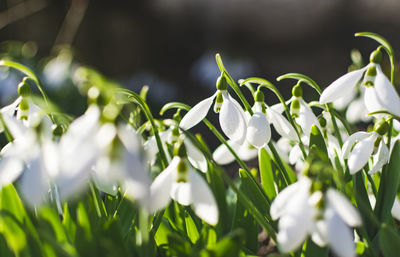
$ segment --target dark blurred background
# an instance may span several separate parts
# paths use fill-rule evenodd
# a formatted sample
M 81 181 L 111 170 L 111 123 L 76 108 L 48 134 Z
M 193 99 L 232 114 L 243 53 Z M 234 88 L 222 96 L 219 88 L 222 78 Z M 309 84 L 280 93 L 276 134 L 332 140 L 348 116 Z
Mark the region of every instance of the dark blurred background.
M 38 63 L 38 69 L 45 68 L 53 57 L 60 53 L 57 45 L 70 45 L 68 53 L 73 53 L 73 60 L 92 67 L 108 77 L 117 81 L 126 87 L 137 91 L 145 84 L 150 85 L 149 98 L 150 104 L 156 113 L 164 103 L 171 101 L 180 101 L 193 105 L 215 91 L 215 81 L 219 74 L 215 61 L 215 54 L 220 53 L 228 70 L 235 79 L 259 76 L 274 82 L 277 76 L 290 72 L 302 73 L 311 77 L 323 88 L 346 71 L 351 62 L 350 51 L 355 48 L 359 49 L 365 61 L 378 44 L 371 40 L 363 38 L 354 38 L 354 32 L 369 31 L 378 33 L 389 39 L 396 52 L 400 43 L 400 0 L 333 0 L 329 1 L 313 0 L 217 0 L 140 0 L 0 0 L 0 42 L 20 41 L 20 50 Z M 54 76 L 46 79 L 50 84 L 63 76 L 59 68 L 47 69 Z M 286 89 L 284 95 L 288 97 L 294 81 L 279 82 L 279 87 Z M 276 97 L 267 94 L 266 102 L 271 104 L 276 102 Z M 10 44 L 3 44 L 2 51 L 10 51 Z M 68 112 L 78 115 L 80 111 L 72 108 Z M 68 68 L 73 62 L 66 57 Z M 317 100 L 313 94 L 309 100 Z M 1 94 L 6 95 L 4 89 Z

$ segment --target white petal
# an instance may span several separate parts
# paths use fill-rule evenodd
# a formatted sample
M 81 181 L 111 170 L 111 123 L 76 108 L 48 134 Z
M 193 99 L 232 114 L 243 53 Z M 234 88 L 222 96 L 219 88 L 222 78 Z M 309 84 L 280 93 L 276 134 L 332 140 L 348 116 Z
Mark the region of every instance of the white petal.
M 217 164 L 222 165 L 226 165 L 234 161 L 236 159 L 235 158 L 225 144 L 222 144 L 218 147 L 217 147 L 213 153 L 213 158 L 216 162 Z M 238 150 L 240 146 L 236 144 L 230 140 L 228 140 L 228 144 L 232 147 L 234 151 Z
M 289 154 L 289 163 L 293 165 L 299 162 L 299 161 L 303 161 L 301 159 L 303 158 L 301 149 L 299 145 L 297 143 L 291 150 Z
M 213 195 L 208 185 L 204 179 L 198 174 L 195 171 L 191 170 L 189 172 L 189 179 L 191 186 L 191 192 L 194 208 L 195 214 L 206 222 L 211 225 L 217 225 L 219 217 L 219 212 Z
M 368 160 L 372 154 L 374 147 L 374 143 L 376 139 L 376 135 L 372 135 L 367 138 L 362 140 L 357 143 L 350 154 L 348 161 L 348 165 L 350 173 L 350 174 L 354 174 L 360 170 L 367 164 Z
M 330 205 L 338 214 L 344 222 L 348 225 L 352 227 L 360 226 L 362 222 L 359 214 L 356 209 L 350 202 L 350 201 L 341 194 L 332 189 L 328 189 L 327 194 L 327 198 Z
M 308 178 L 300 178 L 298 181 L 290 185 L 283 190 L 279 193 L 271 204 L 270 213 L 272 219 L 275 220 L 285 214 L 292 208 L 297 209 L 289 203 L 293 202 L 298 202 L 297 199 L 296 198 L 300 197 L 304 198 L 304 201 L 307 201 L 308 193 L 311 182 Z
M 22 161 L 17 158 L 13 157 L 3 157 L 0 161 L 0 188 L 5 185 L 7 185 L 13 183 L 23 171 L 23 165 Z
M 356 88 L 352 88 L 354 89 L 350 91 L 347 91 L 347 94 L 342 97 L 337 99 L 334 102 L 333 100 L 333 105 L 337 110 L 341 110 L 341 111 L 345 109 L 354 99 L 356 95 Z
M 197 148 L 191 141 L 190 139 L 186 138 L 185 137 L 184 141 L 186 148 L 187 153 L 189 162 L 197 169 L 205 173 L 207 172 L 207 161 L 203 153 L 199 150 Z
M 180 123 L 179 127 L 185 130 L 187 130 L 198 124 L 199 122 L 205 118 L 208 112 L 211 107 L 216 94 L 214 94 L 214 95 L 210 97 L 203 100 L 194 106 L 183 118 Z
M 219 115 L 219 119 L 222 130 L 228 138 L 238 143 L 238 144 L 242 144 L 245 139 L 246 135 L 246 124 L 245 115 L 242 109 L 239 109 L 235 104 L 230 98 L 231 97 L 223 95 L 223 103 Z
M 314 243 L 321 247 L 321 248 L 326 246 L 327 244 L 327 225 L 325 221 L 326 220 L 316 220 L 315 223 L 314 231 L 313 231 L 311 236 Z
M 352 149 L 352 148 L 356 142 L 364 139 L 371 135 L 369 134 L 371 133 L 361 131 L 354 133 L 347 138 L 343 145 L 342 150 L 342 158 L 344 159 L 348 159 L 348 157 Z
M 389 160 L 389 150 L 386 145 L 382 140 L 380 143 L 380 145 L 378 151 L 374 156 L 374 164 L 371 170 L 367 172 L 370 174 L 374 174 L 380 170 Z
M 170 194 L 171 198 L 178 202 L 180 204 L 186 206 L 191 204 L 192 200 L 191 185 L 190 183 L 182 182 L 176 183 L 176 182 L 172 184 L 172 188 Z
M 248 123 L 247 131 L 247 135 L 246 137 L 249 143 L 254 146 L 259 148 L 262 147 L 268 143 L 271 137 L 271 134 L 270 125 L 267 120 L 266 116 L 262 113 L 260 112 L 256 112 L 250 119 Z
M 400 202 L 397 197 L 396 195 L 395 200 L 393 206 L 391 210 L 391 212 L 392 216 L 398 220 L 400 220 Z
M 400 100 L 398 95 L 396 91 L 390 82 L 381 70 L 379 64 L 377 67 L 377 74 L 374 85 L 375 89 L 375 92 L 379 102 L 385 109 L 386 110 L 398 116 L 400 116 Z
M 298 140 L 297 135 L 294 129 L 288 120 L 280 113 L 271 108 L 269 108 L 268 110 L 267 108 L 267 113 L 271 123 L 272 123 L 277 132 L 283 137 L 287 137 L 289 139 L 294 141 Z
M 28 204 L 32 206 L 36 206 L 42 204 L 49 189 L 49 184 L 48 177 L 44 170 L 39 156 L 34 159 L 29 163 L 20 180 L 20 187 L 22 195 L 25 200 Z
M 355 248 L 353 234 L 352 229 L 347 226 L 336 212 L 329 208 L 325 212 L 325 217 L 327 224 L 327 235 L 328 243 L 336 255 L 340 257 L 352 257 L 356 256 L 355 252 Z
M 320 127 L 318 120 L 315 115 L 312 111 L 311 109 L 303 99 L 299 99 L 300 103 L 300 108 L 299 117 L 295 119 L 302 129 L 304 134 L 307 136 L 309 136 L 311 132 L 311 129 L 312 125 L 317 125 L 320 130 L 322 130 Z
M 247 143 L 243 143 L 245 144 L 241 145 L 237 152 L 238 155 L 240 159 L 241 159 L 244 161 L 249 161 L 257 157 L 258 155 L 258 150 L 255 148 L 254 148 Z
M 300 247 L 308 235 L 309 229 L 308 225 L 312 222 L 307 222 L 310 218 L 305 216 L 299 215 L 295 215 L 291 216 L 287 215 L 282 217 L 279 222 L 279 232 L 277 236 L 278 246 L 281 251 L 285 253 L 291 252 L 295 250 Z
M 385 110 L 385 109 L 381 104 L 376 94 L 375 87 L 370 86 L 372 87 L 366 87 L 364 94 L 364 103 L 368 111 L 368 113 L 380 111 Z
M 350 72 L 342 76 L 329 85 L 322 93 L 320 97 L 320 104 L 324 104 L 328 103 L 345 96 L 351 91 L 353 91 L 353 90 L 357 83 L 361 78 L 364 72 L 367 67 L 364 67 L 364 68 Z
M 370 121 L 372 117 L 367 115 L 368 113 L 366 106 L 365 106 L 363 98 L 359 98 L 351 102 L 347 109 L 346 114 L 346 119 L 351 123 L 355 123 L 361 121 L 366 122 Z
M 170 194 L 172 187 L 172 185 L 175 179 L 177 166 L 181 160 L 179 157 L 174 157 L 166 169 L 164 170 L 156 177 L 151 185 L 150 190 L 151 195 L 150 198 L 150 212 L 154 212 L 158 210 L 162 209 L 169 203 L 170 199 Z

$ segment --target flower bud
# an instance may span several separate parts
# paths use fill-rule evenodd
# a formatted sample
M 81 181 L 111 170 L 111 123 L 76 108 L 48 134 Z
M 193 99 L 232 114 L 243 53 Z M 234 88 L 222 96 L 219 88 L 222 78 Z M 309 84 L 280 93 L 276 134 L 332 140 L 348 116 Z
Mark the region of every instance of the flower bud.
M 218 92 L 216 98 L 214 106 L 214 112 L 217 113 L 220 111 L 223 101 L 223 97 L 221 92 Z
M 303 93 L 302 89 L 300 85 L 301 84 L 296 84 L 292 89 L 292 95 L 295 97 L 302 97 Z
M 264 96 L 263 92 L 261 90 L 257 90 L 254 95 L 254 101 L 257 102 L 264 102 L 265 97 Z
M 180 110 L 179 108 L 173 116 L 173 120 L 177 121 L 179 123 L 182 119 L 182 118 L 180 114 Z
M 30 86 L 25 80 L 25 78 L 20 84 L 19 82 L 18 89 L 18 95 L 23 96 L 21 97 L 26 97 L 30 95 Z
M 325 128 L 327 124 L 327 123 L 326 119 L 322 116 L 320 118 L 319 116 L 319 120 L 318 118 L 320 124 L 322 128 Z
M 380 50 L 380 48 L 379 48 L 375 50 L 371 53 L 370 57 L 370 61 L 371 63 L 380 64 L 382 60 L 382 54 Z
M 218 90 L 227 90 L 227 82 L 225 76 L 221 75 L 222 76 L 218 77 L 216 84 L 217 91 Z
M 296 97 L 291 103 L 291 108 L 290 110 L 292 117 L 296 117 L 295 118 L 299 117 L 300 107 L 300 102 Z
M 58 136 L 58 137 L 62 135 L 63 134 L 63 130 L 62 126 L 57 124 L 53 124 L 51 127 L 52 132 L 54 136 Z

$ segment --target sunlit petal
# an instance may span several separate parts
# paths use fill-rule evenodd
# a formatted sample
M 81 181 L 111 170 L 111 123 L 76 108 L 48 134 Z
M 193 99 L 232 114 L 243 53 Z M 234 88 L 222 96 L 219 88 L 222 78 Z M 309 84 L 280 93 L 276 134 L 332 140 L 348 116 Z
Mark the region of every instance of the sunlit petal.
M 216 94 L 215 94 L 210 97 L 203 100 L 194 106 L 183 118 L 179 124 L 180 128 L 187 130 L 198 124 L 199 122 L 205 118 L 208 112 L 211 107 Z
M 189 180 L 191 185 L 191 189 L 192 201 L 194 206 L 194 210 L 197 216 L 204 220 L 206 222 L 211 225 L 217 225 L 219 217 L 219 213 L 216 202 L 212 193 L 208 185 L 204 179 L 198 174 L 195 171 L 191 170 L 189 172 Z
M 250 119 L 248 123 L 247 131 L 247 135 L 246 137 L 249 143 L 254 146 L 259 148 L 262 147 L 268 143 L 271 137 L 271 134 L 270 125 L 267 120 L 266 116 L 262 113 L 260 112 L 256 112 Z
M 238 108 L 231 100 L 230 97 L 223 94 L 224 99 L 219 115 L 219 119 L 221 128 L 227 137 L 241 145 L 244 141 L 246 136 L 246 123 L 245 116 L 243 110 Z
M 178 202 L 180 204 L 186 206 L 191 204 L 192 202 L 192 193 L 191 184 L 186 182 L 180 182 L 178 183 L 176 182 L 172 184 L 172 187 L 170 193 L 171 198 Z
M 364 68 L 350 72 L 342 76 L 330 84 L 322 93 L 320 97 L 320 102 L 321 104 L 325 104 L 336 100 L 349 94 L 349 92 L 353 91 L 353 90 L 357 83 L 361 78 L 364 72 L 367 67 L 364 67 Z
M 345 223 L 349 226 L 353 227 L 360 226 L 362 222 L 359 214 L 356 209 L 350 202 L 350 201 L 341 194 L 336 191 L 332 189 L 328 189 L 326 196 L 330 205 L 338 214 Z
M 354 174 L 360 170 L 367 164 L 368 160 L 371 156 L 374 148 L 374 143 L 376 139 L 376 135 L 372 135 L 367 138 L 360 141 L 356 144 L 351 152 L 349 157 L 348 160 L 348 165 L 350 173 L 350 174 Z

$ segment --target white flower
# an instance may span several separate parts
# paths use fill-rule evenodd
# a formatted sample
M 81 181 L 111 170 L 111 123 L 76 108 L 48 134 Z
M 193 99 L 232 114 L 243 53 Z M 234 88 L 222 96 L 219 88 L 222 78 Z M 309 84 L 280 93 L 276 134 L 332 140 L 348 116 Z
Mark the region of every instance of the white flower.
M 180 123 L 179 127 L 185 130 L 187 130 L 198 124 L 202 120 L 205 118 L 208 112 L 212 105 L 214 98 L 217 97 L 216 103 L 216 107 L 217 111 L 220 107 L 219 113 L 219 117 L 220 125 L 222 130 L 228 138 L 240 144 L 243 143 L 246 137 L 246 121 L 244 112 L 242 108 L 238 102 L 229 95 L 226 89 L 224 90 L 218 90 L 218 92 L 212 96 L 200 102 L 193 107 L 183 118 Z
M 169 202 L 171 198 L 175 200 L 179 203 L 186 206 L 192 204 L 196 215 L 198 216 L 210 225 L 215 225 L 218 223 L 219 213 L 215 200 L 212 193 L 204 179 L 191 168 L 185 160 L 179 157 L 175 156 L 166 169 L 161 172 L 155 179 L 152 184 L 150 190 L 151 194 L 150 207 L 150 211 L 153 212 L 164 208 Z
M 268 144 L 271 137 L 271 132 L 270 125 L 264 112 L 263 111 L 262 102 L 256 102 L 254 107 L 255 111 L 253 115 L 248 119 L 247 128 L 247 133 L 246 138 L 249 143 L 255 147 L 259 148 L 263 147 Z
M 346 198 L 332 189 L 327 189 L 325 197 L 321 191 L 317 191 L 311 194 L 310 192 L 312 181 L 306 177 L 302 177 L 295 183 L 290 185 L 279 193 L 271 205 L 270 213 L 273 220 L 279 219 L 278 225 L 279 231 L 277 237 L 278 245 L 280 250 L 285 253 L 294 251 L 302 245 L 309 233 L 313 241 L 318 245 L 322 247 L 329 245 L 336 254 L 341 257 L 350 257 L 355 256 L 355 248 L 353 235 L 351 227 L 360 226 L 361 222 L 360 216 L 356 210 Z M 325 208 L 320 204 L 321 200 L 326 203 Z
M 381 138 L 378 133 L 374 132 L 356 132 L 347 138 L 343 145 L 342 150 L 342 155 L 343 159 L 348 159 L 348 165 L 350 174 L 354 174 L 363 168 L 367 163 L 369 159 L 372 155 L 375 147 L 375 143 L 377 139 Z M 369 174 L 375 173 L 382 168 L 383 165 L 389 161 L 389 150 L 383 140 L 381 139 L 377 152 L 374 156 L 374 165 L 369 172 Z
M 328 86 L 322 93 L 320 97 L 320 104 L 326 104 L 341 98 L 352 92 L 365 71 L 364 84 L 366 87 L 364 95 L 364 102 L 368 112 L 387 111 L 398 116 L 400 115 L 400 100 L 398 94 L 382 71 L 379 64 L 372 63 L 361 69 L 350 72 L 341 77 Z

